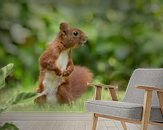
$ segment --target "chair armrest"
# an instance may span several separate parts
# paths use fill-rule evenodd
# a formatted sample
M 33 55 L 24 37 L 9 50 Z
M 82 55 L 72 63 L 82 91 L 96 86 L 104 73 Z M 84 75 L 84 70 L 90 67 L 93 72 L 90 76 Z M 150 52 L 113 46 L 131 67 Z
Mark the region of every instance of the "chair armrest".
M 138 89 L 142 89 L 146 91 L 146 93 L 150 93 L 148 92 L 152 93 L 152 91 L 157 91 L 157 94 L 160 106 L 162 114 L 163 114 L 163 101 L 162 103 L 163 99 L 163 89 L 159 87 L 149 86 L 139 86 L 135 87 Z
M 89 83 L 86 85 L 90 86 L 97 87 L 97 86 L 103 88 L 118 89 L 117 88 L 119 87 L 112 85 L 100 84 L 96 83 L 98 84 L 94 83 Z
M 158 87 L 148 86 L 138 86 L 135 88 L 140 89 L 142 89 L 148 91 L 156 91 L 163 92 L 163 89 Z
M 98 84 L 92 83 L 88 83 L 89 87 L 90 86 L 96 87 L 95 96 L 95 100 L 101 100 L 101 94 L 102 88 L 104 88 L 108 89 L 111 97 L 113 101 L 118 101 L 117 94 L 116 93 L 116 89 L 119 87 L 112 85 Z

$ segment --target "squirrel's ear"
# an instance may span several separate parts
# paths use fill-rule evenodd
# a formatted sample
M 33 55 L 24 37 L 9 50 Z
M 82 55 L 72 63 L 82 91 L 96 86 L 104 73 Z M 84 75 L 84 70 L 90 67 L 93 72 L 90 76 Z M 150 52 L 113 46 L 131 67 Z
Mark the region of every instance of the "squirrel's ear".
M 65 33 L 65 35 L 68 31 L 69 26 L 68 25 L 67 23 L 61 23 L 60 26 L 60 31 Z

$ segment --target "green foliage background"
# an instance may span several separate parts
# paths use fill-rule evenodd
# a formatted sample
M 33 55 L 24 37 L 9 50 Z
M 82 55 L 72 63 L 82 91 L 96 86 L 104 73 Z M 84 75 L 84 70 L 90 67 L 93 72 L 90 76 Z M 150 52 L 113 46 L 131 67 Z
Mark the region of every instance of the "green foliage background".
M 94 74 L 94 80 L 106 83 L 113 83 L 118 84 L 121 88 L 125 88 L 132 71 L 136 68 L 141 67 L 163 67 L 163 0 L 93 0 L 48 0 L 44 1 L 34 0 L 1 0 L 0 5 L 0 68 L 11 62 L 15 64 L 14 78 L 24 86 L 33 86 L 36 84 L 38 75 L 38 58 L 51 40 L 53 40 L 59 29 L 58 28 L 60 22 L 64 21 L 75 27 L 80 28 L 88 35 L 89 39 L 88 43 L 84 47 L 74 50 L 73 55 L 73 59 L 75 64 L 86 66 L 91 69 Z

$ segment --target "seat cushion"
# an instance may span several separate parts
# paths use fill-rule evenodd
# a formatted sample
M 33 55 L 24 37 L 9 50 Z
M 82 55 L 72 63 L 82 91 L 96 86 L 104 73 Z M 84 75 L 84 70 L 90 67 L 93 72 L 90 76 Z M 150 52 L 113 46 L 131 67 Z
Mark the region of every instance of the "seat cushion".
M 142 118 L 142 114 L 143 108 L 142 104 L 130 103 L 126 102 L 112 101 L 93 100 L 91 101 L 87 101 L 86 103 L 86 107 L 87 111 L 99 114 L 107 115 L 110 116 L 123 118 L 131 120 L 141 120 Z M 160 108 L 156 107 L 153 107 L 151 113 L 151 119 L 149 120 L 159 122 L 163 122 L 163 117 L 161 113 Z

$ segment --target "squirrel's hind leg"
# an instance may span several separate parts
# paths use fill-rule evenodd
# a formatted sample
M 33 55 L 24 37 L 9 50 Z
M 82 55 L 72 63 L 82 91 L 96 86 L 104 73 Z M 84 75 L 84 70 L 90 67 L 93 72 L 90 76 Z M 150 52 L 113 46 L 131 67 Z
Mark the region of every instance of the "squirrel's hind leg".
M 57 97 L 58 103 L 63 104 L 61 103 L 66 103 L 71 105 L 73 100 L 73 98 L 70 92 L 70 88 L 68 88 L 68 84 L 64 83 L 60 85 L 57 92 Z
M 39 80 L 39 84 L 35 91 L 37 93 L 42 93 L 44 90 L 43 82 L 44 74 L 41 74 L 40 72 Z M 34 100 L 35 103 L 40 104 L 45 104 L 46 102 L 46 95 L 42 95 L 38 97 Z
M 46 102 L 46 95 L 41 95 L 43 96 L 37 97 L 34 101 L 34 102 L 41 105 L 41 104 L 45 104 Z

